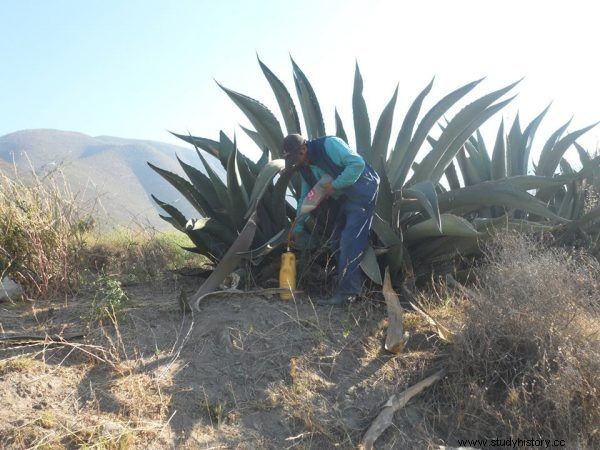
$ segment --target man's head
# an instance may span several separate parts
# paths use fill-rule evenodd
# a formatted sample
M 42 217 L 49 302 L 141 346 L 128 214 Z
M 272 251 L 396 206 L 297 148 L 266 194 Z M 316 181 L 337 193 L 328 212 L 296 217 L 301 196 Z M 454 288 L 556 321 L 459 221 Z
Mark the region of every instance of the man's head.
M 283 156 L 285 160 L 286 168 L 291 168 L 296 166 L 300 166 L 308 164 L 308 158 L 307 153 L 308 149 L 305 138 L 299 134 L 290 134 L 284 138 L 283 145 Z

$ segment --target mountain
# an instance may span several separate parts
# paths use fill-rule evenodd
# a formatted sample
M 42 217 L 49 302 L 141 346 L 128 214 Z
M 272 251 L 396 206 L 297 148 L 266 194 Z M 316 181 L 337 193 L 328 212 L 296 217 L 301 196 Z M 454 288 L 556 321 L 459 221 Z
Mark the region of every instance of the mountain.
M 23 176 L 33 170 L 42 175 L 59 166 L 68 181 L 72 192 L 80 193 L 82 198 L 88 202 L 99 199 L 98 217 L 101 223 L 129 225 L 136 224 L 148 225 L 163 229 L 170 226 L 158 217 L 160 210 L 151 198 L 150 193 L 162 200 L 175 205 L 188 217 L 197 217 L 197 213 L 178 192 L 148 166 L 147 162 L 183 176 L 183 172 L 176 158 L 176 154 L 184 161 L 200 169 L 201 164 L 193 148 L 187 148 L 160 142 L 104 136 L 92 137 L 81 133 L 57 130 L 38 129 L 19 131 L 0 137 L 0 170 L 10 176 L 16 167 L 17 173 Z M 209 157 L 210 164 L 222 175 L 225 171 L 215 158 Z

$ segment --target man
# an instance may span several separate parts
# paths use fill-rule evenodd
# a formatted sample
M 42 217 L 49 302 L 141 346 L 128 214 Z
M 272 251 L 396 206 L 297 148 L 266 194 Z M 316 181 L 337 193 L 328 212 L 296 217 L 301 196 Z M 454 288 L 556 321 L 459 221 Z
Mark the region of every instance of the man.
M 338 200 L 340 204 L 340 212 L 336 220 L 334 235 L 339 237 L 339 248 L 337 252 L 338 285 L 332 298 L 317 303 L 328 305 L 344 305 L 354 301 L 361 292 L 362 284 L 362 274 L 359 266 L 368 244 L 368 237 L 375 208 L 379 184 L 379 178 L 376 172 L 354 151 L 341 139 L 331 136 L 323 137 L 308 141 L 298 134 L 292 134 L 285 137 L 283 145 L 283 153 L 287 168 L 297 167 L 301 175 L 302 183 L 301 194 L 298 203 L 298 209 L 310 190 L 324 174 L 330 175 L 334 180 L 324 185 L 326 195 Z M 299 218 L 293 231 L 295 239 L 302 233 L 307 215 Z

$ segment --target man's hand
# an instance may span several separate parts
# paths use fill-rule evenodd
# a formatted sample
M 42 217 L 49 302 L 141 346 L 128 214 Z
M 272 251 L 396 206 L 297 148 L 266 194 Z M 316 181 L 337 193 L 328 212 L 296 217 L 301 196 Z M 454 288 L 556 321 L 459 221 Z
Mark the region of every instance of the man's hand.
M 325 183 L 322 185 L 325 192 L 326 197 L 330 197 L 335 193 L 335 189 L 331 183 Z

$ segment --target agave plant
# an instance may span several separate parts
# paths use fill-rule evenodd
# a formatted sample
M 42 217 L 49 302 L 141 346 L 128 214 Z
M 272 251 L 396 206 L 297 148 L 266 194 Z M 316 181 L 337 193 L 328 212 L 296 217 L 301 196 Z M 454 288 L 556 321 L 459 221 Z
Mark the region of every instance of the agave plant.
M 479 252 L 479 242 L 501 229 L 550 230 L 579 219 L 581 189 L 577 188 L 594 174 L 599 163 L 574 141 L 594 125 L 563 136 L 568 124 L 562 127 L 548 139 L 531 176 L 528 165 L 532 141 L 548 107 L 521 131 L 518 116 L 507 134 L 502 123 L 490 154 L 478 128 L 513 100 L 514 96 L 505 98 L 518 82 L 508 85 L 471 101 L 447 121 L 444 117 L 483 80 L 470 82 L 449 93 L 422 114 L 422 107 L 433 86 L 434 79 L 417 95 L 405 115 L 394 143 L 390 144 L 398 88 L 380 114 L 373 133 L 363 93 L 363 80 L 357 63 L 352 98 L 354 132 L 357 151 L 378 171 L 381 179 L 380 193 L 373 225 L 373 239 L 361 266 L 373 281 L 381 283 L 380 264 L 387 265 L 394 281 L 445 266 L 458 254 L 466 255 Z M 197 210 L 198 218 L 187 218 L 173 206 L 154 198 L 167 215 L 160 216 L 188 236 L 195 246 L 188 249 L 218 261 L 232 244 L 250 216 L 256 213 L 257 227 L 250 250 L 239 253 L 256 264 L 273 255 L 283 242 L 295 215 L 295 209 L 287 198 L 297 195 L 297 175 L 285 171 L 283 160 L 279 159 L 284 133 L 277 117 L 260 101 L 218 85 L 245 114 L 253 128 L 241 127 L 262 152 L 261 158 L 255 162 L 238 150 L 236 142 L 221 131 L 219 140 L 180 134 L 176 136 L 195 146 L 204 172 L 179 160 L 188 180 L 150 164 L 152 168 L 176 188 Z M 322 111 L 310 81 L 292 59 L 293 78 L 304 124 L 302 128 L 294 99 L 280 79 L 259 59 L 259 65 L 272 89 L 287 133 L 302 133 L 310 139 L 326 135 Z M 575 144 L 584 164 L 579 172 L 569 169 L 562 155 Z M 221 179 L 207 161 L 203 152 L 216 157 L 227 171 L 226 180 Z M 335 108 L 335 135 L 349 142 L 342 119 Z M 563 173 L 554 174 L 560 164 Z

